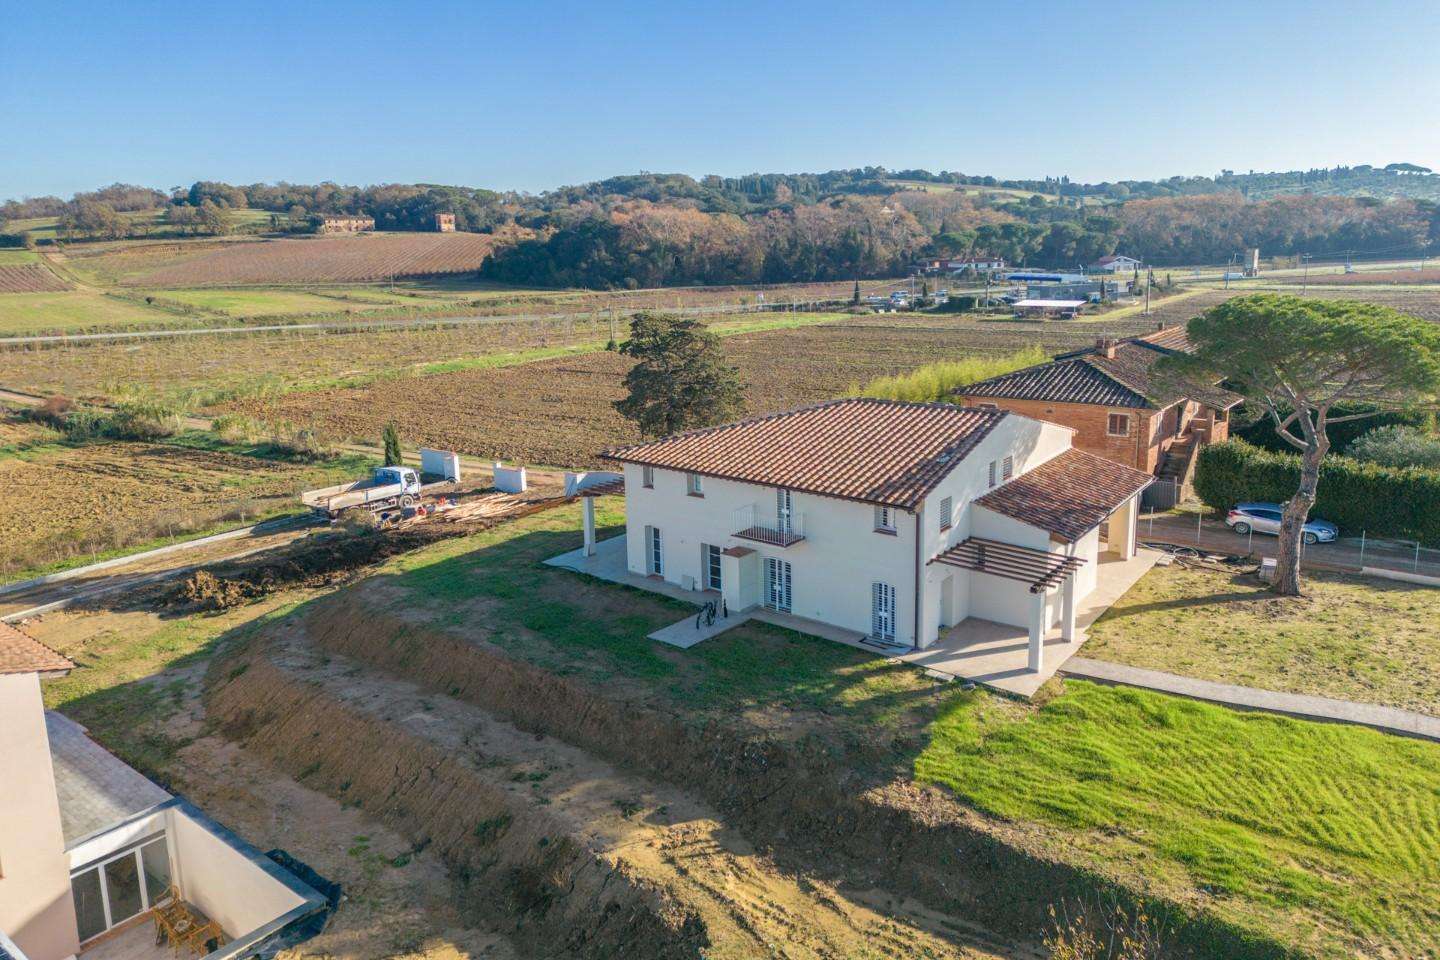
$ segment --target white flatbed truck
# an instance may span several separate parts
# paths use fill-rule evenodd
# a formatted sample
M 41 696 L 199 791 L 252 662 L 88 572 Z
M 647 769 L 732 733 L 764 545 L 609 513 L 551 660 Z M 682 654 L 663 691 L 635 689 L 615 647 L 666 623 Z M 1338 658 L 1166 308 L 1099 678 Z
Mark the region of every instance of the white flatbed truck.
M 377 467 L 370 477 L 301 493 L 301 501 L 318 513 L 333 519 L 345 511 L 358 508 L 374 511 L 397 506 L 411 506 L 421 496 L 422 484 L 418 472 L 412 468 L 400 466 Z

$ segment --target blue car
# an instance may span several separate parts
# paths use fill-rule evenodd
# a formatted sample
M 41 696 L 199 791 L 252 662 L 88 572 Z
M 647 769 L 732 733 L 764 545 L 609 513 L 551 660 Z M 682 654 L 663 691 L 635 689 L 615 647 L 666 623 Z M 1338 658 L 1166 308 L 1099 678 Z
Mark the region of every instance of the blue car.
M 1283 517 L 1283 505 L 1275 503 L 1253 502 L 1238 504 L 1228 512 L 1226 522 L 1236 534 L 1247 535 L 1251 532 L 1276 535 L 1280 533 Z M 1302 539 L 1305 544 L 1314 544 L 1320 542 L 1332 542 L 1338 538 L 1338 528 L 1334 524 L 1324 520 L 1311 519 L 1303 527 Z

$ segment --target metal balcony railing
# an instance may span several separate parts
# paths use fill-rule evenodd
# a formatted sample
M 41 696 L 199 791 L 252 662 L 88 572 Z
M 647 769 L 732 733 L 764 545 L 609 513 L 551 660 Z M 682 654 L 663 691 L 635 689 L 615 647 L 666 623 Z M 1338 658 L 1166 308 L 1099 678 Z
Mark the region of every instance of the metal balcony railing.
M 732 516 L 732 528 L 736 537 L 781 547 L 788 547 L 804 539 L 804 517 L 802 512 L 792 510 L 785 514 L 777 514 L 772 506 L 767 508 L 757 503 L 734 510 Z

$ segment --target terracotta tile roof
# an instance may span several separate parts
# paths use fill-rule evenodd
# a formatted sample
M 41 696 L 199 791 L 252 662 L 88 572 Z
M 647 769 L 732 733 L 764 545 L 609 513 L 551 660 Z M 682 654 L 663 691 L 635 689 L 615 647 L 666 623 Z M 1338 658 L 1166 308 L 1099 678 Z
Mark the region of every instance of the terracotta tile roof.
M 601 455 L 611 460 L 666 468 L 809 493 L 911 509 L 1008 414 L 1000 410 L 960 407 L 943 403 L 908 403 L 885 400 L 849 398 L 677 435 L 653 442 L 611 449 Z
M 1047 531 L 1069 542 L 1075 541 L 1105 520 L 1114 510 L 1149 484 L 1154 477 L 1115 462 L 1072 448 L 1038 467 L 1011 480 L 975 500 L 977 505 Z
M 8 624 L 0 622 L 0 674 L 49 673 L 68 671 L 74 667 L 72 662 L 38 641 Z
M 1058 356 L 1052 361 L 975 383 L 956 392 L 966 396 L 990 397 L 1150 409 L 1162 409 L 1186 397 L 1216 409 L 1227 409 L 1243 401 L 1243 397 L 1213 385 L 1171 382 L 1158 375 L 1153 366 L 1165 356 L 1189 349 L 1182 330 L 1178 335 L 1167 329 L 1141 339 L 1120 342 L 1110 358 L 1094 348 Z

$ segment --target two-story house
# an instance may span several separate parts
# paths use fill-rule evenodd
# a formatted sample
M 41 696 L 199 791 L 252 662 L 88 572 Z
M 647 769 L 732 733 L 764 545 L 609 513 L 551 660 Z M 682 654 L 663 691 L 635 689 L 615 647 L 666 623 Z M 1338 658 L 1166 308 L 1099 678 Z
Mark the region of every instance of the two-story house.
M 1244 398 L 1215 384 L 1182 382 L 1157 371 L 1156 365 L 1163 357 L 1190 350 L 1183 327 L 1167 327 L 1148 335 L 1124 340 L 1101 339 L 1094 347 L 1062 354 L 1048 362 L 978 382 L 955 392 L 957 402 L 1000 408 L 1074 429 L 1074 446 L 1159 477 L 1165 491 L 1181 495 L 1192 478 L 1194 458 L 1200 445 L 1227 439 L 1230 413 Z
M 269 856 L 264 856 L 180 797 L 170 794 L 100 746 L 76 722 L 43 707 L 41 681 L 69 674 L 75 664 L 18 629 L 0 621 L 0 960 L 69 960 L 93 957 L 163 960 L 177 955 L 156 936 L 162 927 L 158 914 L 170 919 L 168 942 L 177 949 L 212 960 L 273 954 L 290 931 L 326 909 L 326 900 Z
M 972 617 L 1030 629 L 1030 669 L 1040 670 L 1042 637 L 1055 624 L 1073 631 L 1075 603 L 1094 589 L 1098 556 L 1103 549 L 1133 554 L 1138 495 L 1150 476 L 1072 448 L 1069 428 L 996 409 L 865 399 L 843 399 L 607 451 L 603 456 L 624 465 L 628 570 L 686 588 L 717 591 L 731 613 L 760 607 L 862 633 L 883 644 L 923 649 L 946 629 Z

